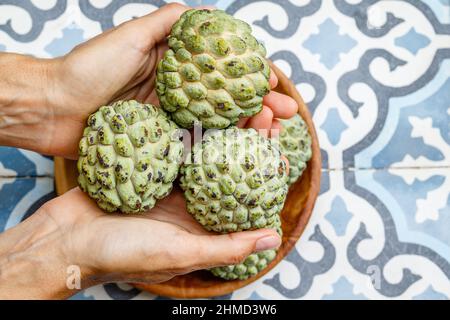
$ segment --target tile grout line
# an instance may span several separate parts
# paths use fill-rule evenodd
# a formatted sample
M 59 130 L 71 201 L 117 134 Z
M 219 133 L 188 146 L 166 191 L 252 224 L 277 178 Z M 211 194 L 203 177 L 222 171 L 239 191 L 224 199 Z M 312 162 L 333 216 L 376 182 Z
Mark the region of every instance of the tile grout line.
M 425 170 L 442 169 L 446 169 L 450 170 L 450 165 L 448 166 L 429 166 L 417 167 L 413 166 L 403 167 L 394 167 L 396 166 L 390 167 L 354 167 L 332 168 L 327 168 L 321 167 L 322 171 L 328 172 L 335 171 L 385 171 L 393 169 L 396 170 Z
M 450 165 L 448 166 L 429 166 L 417 167 L 413 166 L 405 167 L 354 167 L 332 168 L 326 168 L 322 167 L 321 170 L 323 172 L 348 171 L 385 171 L 393 169 L 396 170 L 422 170 L 445 169 L 450 169 Z M 25 176 L 21 175 L 0 175 L 0 179 L 14 178 L 18 178 L 22 179 L 27 178 L 54 178 L 54 175 L 29 175 Z
M 54 176 L 52 175 L 34 175 L 36 176 L 30 175 L 26 176 L 22 175 L 0 175 L 0 179 L 6 179 L 17 178 L 21 179 L 34 178 L 54 178 Z

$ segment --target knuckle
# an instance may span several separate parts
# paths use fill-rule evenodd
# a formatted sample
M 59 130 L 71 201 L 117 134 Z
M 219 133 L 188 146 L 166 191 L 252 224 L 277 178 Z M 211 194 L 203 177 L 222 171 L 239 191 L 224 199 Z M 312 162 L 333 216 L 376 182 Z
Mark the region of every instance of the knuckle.
M 183 269 L 191 266 L 195 257 L 192 252 L 198 252 L 198 246 L 196 241 L 192 241 L 188 235 L 183 231 L 179 231 L 173 234 L 171 247 L 167 254 L 169 260 L 169 264 L 173 266 L 177 269 Z
M 39 209 L 38 213 L 42 216 L 50 217 L 53 213 L 55 210 L 55 204 L 51 201 L 44 203 Z
M 227 261 L 224 261 L 225 263 L 230 264 L 238 264 L 243 262 L 251 252 L 251 248 L 243 248 L 241 245 L 238 250 L 236 247 L 235 249 L 234 246 L 230 247 L 230 251 L 232 252 L 228 258 Z M 235 234 L 231 233 L 226 236 L 228 236 L 230 241 L 235 241 Z
M 201 242 L 191 239 L 188 245 L 189 248 L 186 252 L 186 256 L 184 260 L 184 264 L 183 267 L 188 268 L 194 269 L 198 269 L 205 265 L 207 265 L 209 261 L 205 261 L 209 259 L 208 248 Z
M 266 115 L 271 117 L 272 119 L 274 115 L 272 109 L 266 106 L 265 107 L 264 105 L 263 110 Z
M 239 253 L 234 253 L 234 254 L 230 256 L 229 261 L 227 261 L 227 264 L 234 265 L 242 263 L 246 258 L 248 255 L 247 253 L 237 252 Z

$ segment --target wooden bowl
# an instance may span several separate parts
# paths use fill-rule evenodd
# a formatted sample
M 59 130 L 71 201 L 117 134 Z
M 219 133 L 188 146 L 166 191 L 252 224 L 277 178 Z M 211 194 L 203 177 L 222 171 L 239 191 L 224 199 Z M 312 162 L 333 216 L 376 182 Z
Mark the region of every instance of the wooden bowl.
M 272 69 L 278 77 L 278 86 L 273 90 L 289 95 L 297 101 L 300 114 L 307 124 L 312 138 L 312 157 L 301 178 L 291 187 L 283 210 L 281 214 L 283 234 L 282 244 L 274 261 L 265 269 L 256 276 L 243 281 L 239 280 L 228 281 L 215 277 L 207 271 L 198 271 L 185 275 L 176 277 L 166 282 L 155 284 L 132 284 L 141 289 L 158 295 L 179 298 L 203 298 L 228 294 L 253 282 L 267 273 L 285 257 L 294 246 L 304 230 L 312 212 L 314 204 L 319 192 L 321 171 L 321 155 L 317 137 L 311 117 L 308 109 L 294 85 L 282 71 L 272 64 Z M 76 179 L 77 175 L 76 162 L 57 157 L 55 157 L 55 181 L 57 194 L 60 195 L 77 185 Z

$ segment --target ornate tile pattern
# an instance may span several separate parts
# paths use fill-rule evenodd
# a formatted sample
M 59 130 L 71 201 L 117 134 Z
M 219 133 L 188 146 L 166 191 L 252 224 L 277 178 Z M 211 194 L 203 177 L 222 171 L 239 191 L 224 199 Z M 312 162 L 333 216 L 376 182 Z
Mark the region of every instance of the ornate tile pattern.
M 450 299 L 450 0 L 333 0 L 290 1 L 286 0 L 185 0 L 188 5 L 214 5 L 252 24 L 258 38 L 266 44 L 270 58 L 289 75 L 309 104 L 321 143 L 323 159 L 322 189 L 311 221 L 296 247 L 286 259 L 262 279 L 223 298 L 244 299 Z M 62 56 L 74 46 L 111 27 L 131 18 L 151 11 L 164 4 L 163 0 L 78 0 L 22 1 L 10 6 L 11 1 L 0 0 L 0 50 L 31 54 L 42 57 Z M 54 195 L 52 179 L 53 173 L 51 159 L 26 151 L 0 147 L 0 230 L 13 226 Z M 88 289 L 74 297 L 78 299 L 162 299 L 127 286 L 111 284 Z

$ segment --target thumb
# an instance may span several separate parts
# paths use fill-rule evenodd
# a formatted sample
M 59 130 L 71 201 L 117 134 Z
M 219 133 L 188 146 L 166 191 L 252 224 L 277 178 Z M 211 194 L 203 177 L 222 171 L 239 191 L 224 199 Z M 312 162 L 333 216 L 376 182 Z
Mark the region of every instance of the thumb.
M 283 155 L 281 155 L 281 159 L 285 162 L 286 166 L 286 173 L 289 177 L 290 169 L 290 163 L 287 157 Z
M 144 34 L 146 38 L 149 42 L 149 47 L 153 47 L 157 43 L 164 40 L 169 34 L 171 30 L 173 24 L 180 18 L 181 14 L 191 8 L 187 6 L 177 3 L 170 3 L 151 13 L 142 17 L 137 19 L 130 22 L 139 32 Z
M 270 249 L 274 249 L 279 247 L 281 243 L 281 238 L 274 229 L 260 229 L 260 230 L 239 232 L 221 235 L 197 235 L 191 240 L 196 242 L 196 252 L 192 255 L 196 257 L 193 262 L 195 266 L 202 269 L 219 266 L 239 264 L 252 253 Z

